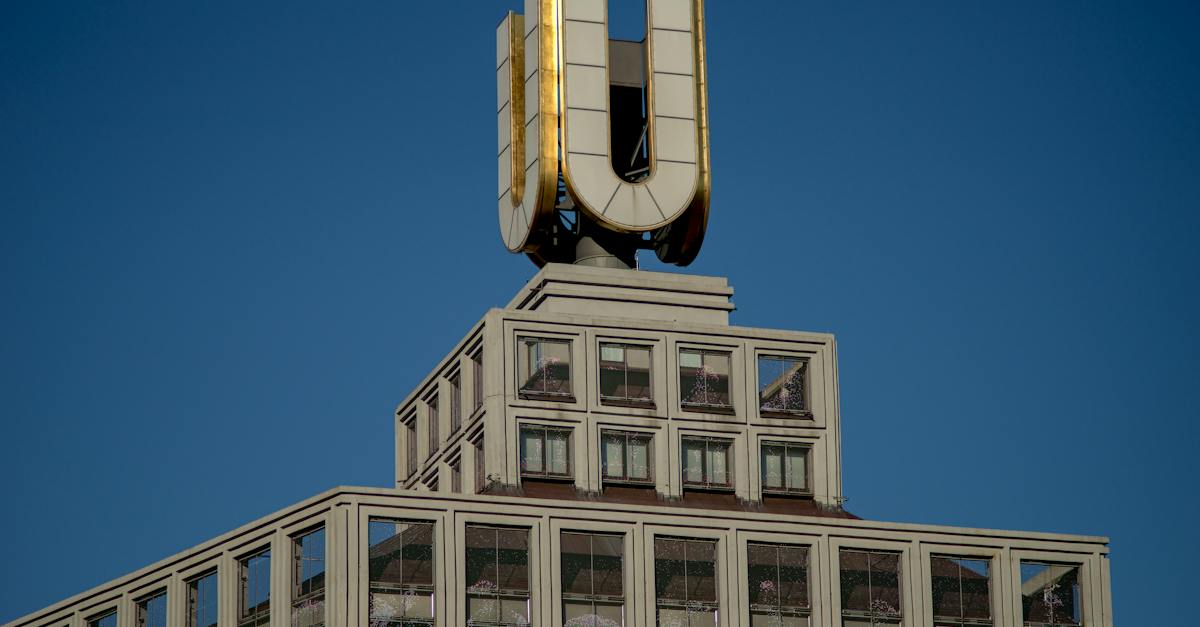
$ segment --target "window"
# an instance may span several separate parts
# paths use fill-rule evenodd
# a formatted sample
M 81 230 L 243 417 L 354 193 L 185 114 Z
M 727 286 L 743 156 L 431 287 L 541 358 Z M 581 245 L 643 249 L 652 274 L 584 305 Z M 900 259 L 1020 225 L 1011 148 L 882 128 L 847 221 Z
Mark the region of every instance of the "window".
M 732 442 L 728 440 L 703 437 L 686 437 L 682 439 L 683 459 L 683 483 L 685 487 L 714 488 L 720 489 L 732 487 L 731 458 L 731 450 Z
M 775 356 L 759 356 L 758 361 L 759 395 L 760 411 L 764 413 L 777 413 L 797 415 L 805 415 L 809 413 L 808 391 L 807 384 L 808 360 L 799 358 Z
M 488 487 L 488 482 L 486 470 L 486 466 L 484 441 L 484 436 L 481 434 L 474 444 L 474 450 L 475 490 L 478 494 L 484 492 Z
M 680 392 L 683 405 L 693 407 L 727 409 L 732 407 L 729 381 L 732 365 L 731 353 L 693 349 L 684 349 L 679 352 L 680 366 Z
M 657 625 L 661 627 L 712 627 L 718 624 L 718 604 L 716 570 L 717 542 L 713 541 L 666 538 L 656 538 L 654 546 L 654 563 L 657 617 Z
M 811 494 L 809 482 L 809 457 L 810 449 L 808 445 L 786 442 L 763 442 L 761 448 L 762 489 L 764 493 L 797 494 Z
M 529 530 L 467 525 L 465 531 L 465 581 L 467 600 L 467 624 L 479 627 L 528 626 L 530 622 Z
M 167 594 L 164 590 L 135 602 L 135 627 L 167 627 Z
M 602 436 L 602 470 L 604 481 L 614 483 L 631 483 L 652 484 L 652 436 L 648 434 L 611 431 L 603 431 Z
M 624 573 L 623 569 L 624 539 L 623 535 L 564 532 L 560 535 L 561 552 L 561 577 L 564 619 L 566 627 L 590 627 L 600 625 L 608 627 L 619 627 L 624 625 Z
M 88 627 L 118 627 L 118 614 L 116 610 L 113 610 L 88 620 L 87 623 Z
M 1082 624 L 1081 605 L 1080 566 L 1021 561 L 1021 588 L 1024 625 L 1031 627 L 1046 627 L 1077 626 Z
M 900 595 L 900 571 L 901 557 L 899 553 L 890 552 L 843 549 L 840 553 L 840 577 L 843 627 L 868 627 L 878 625 L 900 625 L 902 618 Z
M 434 534 L 433 523 L 375 519 L 370 519 L 368 528 L 370 593 L 369 600 L 371 627 L 408 627 L 433 626 L 434 620 L 433 544 Z
M 462 423 L 461 383 L 461 378 L 460 374 L 456 373 L 450 377 L 449 382 L 451 390 L 450 406 L 451 428 L 451 433 L 457 432 Z
M 518 339 L 518 374 L 520 381 L 519 391 L 522 397 L 532 398 L 545 397 L 559 399 L 572 397 L 571 374 L 571 346 L 569 340 L 555 340 L 540 338 L 523 337 Z
M 989 626 L 993 624 L 991 607 L 991 562 L 987 559 L 933 555 L 930 559 L 930 571 L 932 586 L 932 605 L 935 627 Z
M 607 343 L 601 343 L 600 348 L 600 378 L 599 389 L 602 402 L 618 404 L 653 405 L 653 399 L 651 383 L 651 351 L 649 347 Z
M 135 608 L 135 627 L 167 627 L 167 594 L 164 590 L 137 601 Z
M 483 365 L 483 354 L 481 349 L 472 358 L 473 407 L 473 411 L 476 411 L 482 407 L 484 402 Z
M 412 475 L 416 474 L 418 466 L 418 449 L 416 419 L 415 416 L 411 416 L 409 420 L 405 423 L 406 435 L 406 459 L 408 475 Z
M 256 627 L 270 624 L 270 550 L 267 549 L 239 560 L 239 606 L 238 627 Z
M 542 427 L 521 427 L 520 453 L 521 475 L 527 477 L 572 478 L 571 458 L 571 430 Z
M 213 571 L 207 574 L 189 581 L 187 585 L 188 592 L 187 623 L 188 627 L 216 627 L 217 623 L 218 601 L 217 572 Z
M 748 581 L 748 596 L 750 603 L 751 625 L 755 627 L 769 625 L 795 627 L 807 627 L 810 623 L 811 607 L 809 593 L 809 548 L 800 546 L 757 543 L 749 543 L 747 547 Z
M 450 464 L 452 493 L 462 493 L 461 460 L 457 459 Z
M 431 455 L 439 450 L 440 446 L 440 423 L 439 400 L 436 393 L 427 399 L 428 432 L 429 438 L 429 452 Z
M 293 538 L 293 588 L 291 624 L 295 627 L 317 627 L 325 624 L 325 598 L 326 576 L 325 529 L 321 528 Z

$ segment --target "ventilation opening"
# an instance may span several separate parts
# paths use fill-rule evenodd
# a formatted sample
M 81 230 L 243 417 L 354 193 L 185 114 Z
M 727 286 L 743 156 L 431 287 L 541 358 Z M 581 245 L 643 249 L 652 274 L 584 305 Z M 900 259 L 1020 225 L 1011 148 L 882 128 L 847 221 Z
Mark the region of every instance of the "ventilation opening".
M 648 22 L 646 0 L 609 0 L 609 63 L 610 97 L 609 101 L 612 167 L 619 177 L 628 182 L 638 182 L 649 176 L 650 152 L 648 125 L 646 35 Z

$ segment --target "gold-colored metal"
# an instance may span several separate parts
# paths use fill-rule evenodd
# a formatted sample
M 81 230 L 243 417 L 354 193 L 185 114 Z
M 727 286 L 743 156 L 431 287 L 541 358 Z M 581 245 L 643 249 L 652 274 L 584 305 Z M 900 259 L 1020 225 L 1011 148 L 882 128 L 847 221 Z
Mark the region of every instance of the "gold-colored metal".
M 513 207 L 519 206 L 523 199 L 526 181 L 525 94 L 525 62 L 524 43 L 525 25 L 524 16 L 510 10 L 509 15 L 510 112 L 512 177 L 510 194 Z
M 553 217 L 557 188 L 558 156 L 558 127 L 559 123 L 557 89 L 559 72 L 557 53 L 558 31 L 555 16 L 558 0 L 538 0 L 539 22 L 534 33 L 526 34 L 526 17 L 510 11 L 509 29 L 510 99 L 512 168 L 510 193 L 508 199 L 515 211 L 523 211 L 528 228 L 515 247 L 509 247 L 514 252 L 535 252 L 542 243 L 535 237 L 545 222 Z M 539 96 L 537 103 L 529 103 L 526 91 L 526 66 L 525 43 L 529 35 L 539 38 L 538 80 Z M 538 128 L 538 168 L 530 174 L 526 166 L 526 122 L 527 106 L 538 106 L 536 121 Z M 525 202 L 529 184 L 534 186 L 532 202 Z

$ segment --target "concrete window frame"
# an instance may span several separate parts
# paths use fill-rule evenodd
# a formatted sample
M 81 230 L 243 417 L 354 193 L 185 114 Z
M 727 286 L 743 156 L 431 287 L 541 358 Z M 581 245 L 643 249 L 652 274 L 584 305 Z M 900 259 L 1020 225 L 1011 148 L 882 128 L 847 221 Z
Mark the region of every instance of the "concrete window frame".
M 453 555 L 456 572 L 466 573 L 465 533 L 467 525 L 477 525 L 528 529 L 529 533 L 530 625 L 541 625 L 541 617 L 544 601 L 542 594 L 546 584 L 543 578 L 543 570 L 544 560 L 542 554 L 544 527 L 544 519 L 540 517 L 528 517 L 464 511 L 456 513 L 453 518 L 453 533 L 443 554 Z M 467 593 L 464 585 L 463 590 L 456 590 L 446 593 L 452 595 L 452 602 L 446 604 L 453 608 L 454 616 L 447 615 L 444 624 L 465 624 L 467 617 Z M 435 574 L 438 565 L 435 559 Z
M 136 594 L 130 594 L 133 615 L 132 622 L 133 627 L 150 627 L 143 613 L 143 605 L 160 597 L 166 602 L 165 612 L 163 617 L 164 623 L 161 627 L 166 627 L 170 624 L 171 596 L 167 582 L 163 581 L 150 585 L 148 591 L 142 591 Z
M 1100 590 L 1102 574 L 1097 572 L 1103 566 L 1096 563 L 1103 558 L 1098 554 L 1087 554 L 1037 550 L 1033 549 L 1015 549 L 1010 551 L 1009 572 L 1009 580 L 1012 592 L 1009 596 L 1013 619 L 1012 624 L 1024 626 L 1021 586 L 1021 563 L 1026 562 L 1035 562 L 1078 566 L 1080 570 L 1081 620 L 1079 624 L 1083 627 L 1094 627 L 1105 624 L 1102 617 L 1112 615 L 1096 605 L 1096 600 L 1104 596 Z
M 623 584 L 625 592 L 625 601 L 626 615 L 632 617 L 638 601 L 638 570 L 632 566 L 641 563 L 636 538 L 638 534 L 638 525 L 587 520 L 575 520 L 553 519 L 550 526 L 550 554 L 551 612 L 551 625 L 563 625 L 563 604 L 561 550 L 561 536 L 563 532 L 593 533 L 623 536 Z M 626 620 L 626 625 L 639 624 L 637 620 Z
M 723 626 L 731 624 L 727 616 L 740 594 L 734 591 L 725 582 L 735 581 L 737 558 L 735 553 L 737 546 L 735 530 L 725 527 L 691 527 L 669 526 L 646 524 L 642 529 L 645 574 L 642 591 L 644 602 L 644 612 L 640 624 L 657 625 L 657 598 L 655 586 L 656 578 L 654 558 L 655 540 L 660 538 L 715 541 L 717 561 L 715 565 L 718 615 L 720 619 L 719 625 Z
M 828 595 L 832 600 L 831 615 L 837 626 L 843 624 L 842 612 L 840 558 L 842 550 L 856 551 L 875 551 L 900 553 L 900 586 L 901 618 L 897 624 L 901 627 L 917 627 L 924 624 L 915 614 L 923 607 L 923 601 L 915 596 L 923 586 L 913 584 L 921 580 L 919 564 L 914 558 L 914 543 L 860 538 L 830 538 L 829 570 L 832 589 Z
M 754 338 L 747 340 L 745 367 L 747 374 L 743 392 L 752 400 L 748 405 L 749 423 L 762 426 L 814 428 L 828 428 L 836 426 L 837 406 L 837 381 L 835 349 L 832 342 L 812 342 L 775 339 Z M 793 415 L 765 412 L 759 407 L 759 367 L 758 360 L 760 356 L 808 360 L 807 376 L 808 406 L 806 415 Z
M 828 558 L 822 536 L 817 535 L 759 531 L 737 530 L 735 534 L 736 572 L 736 581 L 745 583 L 749 582 L 748 544 L 761 543 L 800 546 L 808 549 L 809 563 L 809 588 L 810 624 L 814 626 L 827 624 L 825 620 L 828 593 L 824 588 L 823 572 L 828 572 Z M 748 596 L 744 597 L 739 593 L 739 599 L 745 598 L 747 602 L 740 604 L 739 611 L 740 624 L 750 625 L 750 607 Z
M 952 545 L 922 542 L 920 546 L 921 576 L 921 592 L 922 606 L 928 614 L 927 622 L 933 623 L 932 597 L 933 592 L 931 561 L 934 556 L 987 560 L 991 563 L 991 598 L 992 626 L 1012 625 L 1008 609 L 1004 601 L 1012 592 L 1007 586 L 1009 561 L 1005 559 L 1005 551 L 997 547 L 992 547 L 961 545 Z
M 393 506 L 359 505 L 356 524 L 357 542 L 349 545 L 356 558 L 358 574 L 358 598 L 349 601 L 358 605 L 358 614 L 367 622 L 370 616 L 370 523 L 374 520 L 433 524 L 433 554 L 432 567 L 434 623 L 440 625 L 452 624 L 444 621 L 448 607 L 447 598 L 445 564 L 446 549 L 461 545 L 448 544 L 445 531 L 451 514 L 447 512 L 434 512 L 419 510 L 408 510 L 398 511 Z M 356 559 L 350 559 L 347 567 L 353 567 Z
M 667 420 L 671 412 L 671 390 L 667 335 L 661 332 L 637 329 L 588 328 L 585 332 L 586 337 L 585 344 L 590 347 L 588 368 L 594 380 L 588 387 L 588 408 L 593 414 L 620 417 L 651 418 Z M 618 344 L 651 349 L 650 380 L 653 400 L 652 404 L 623 403 L 602 398 L 600 392 L 601 344 Z
M 675 338 L 669 345 L 667 378 L 670 392 L 670 413 L 672 421 L 696 421 L 706 423 L 724 423 L 747 424 L 747 418 L 745 385 L 746 377 L 745 355 L 747 350 L 745 341 L 733 338 L 715 337 L 695 337 Z M 681 375 L 680 360 L 681 352 L 689 350 L 730 353 L 730 370 L 729 381 L 730 404 L 728 408 L 709 406 L 690 405 L 683 402 L 684 394 L 681 388 Z
M 270 624 L 261 621 L 270 621 L 269 616 L 275 609 L 275 599 L 272 588 L 275 554 L 269 541 L 258 545 L 250 549 L 239 552 L 234 559 L 236 566 L 237 595 L 235 601 L 237 624 L 240 627 Z M 247 592 L 247 584 L 249 577 L 249 562 L 254 559 L 263 557 L 265 553 L 268 561 L 267 574 L 268 574 L 267 591 L 268 609 L 251 612 L 248 616 L 244 608 Z

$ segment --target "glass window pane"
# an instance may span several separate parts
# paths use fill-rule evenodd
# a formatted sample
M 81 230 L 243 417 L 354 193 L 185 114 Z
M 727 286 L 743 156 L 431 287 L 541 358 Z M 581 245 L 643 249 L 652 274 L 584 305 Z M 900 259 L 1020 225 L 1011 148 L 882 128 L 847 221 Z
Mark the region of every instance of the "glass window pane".
M 562 431 L 547 431 L 546 438 L 546 451 L 547 455 L 546 464 L 548 473 L 560 475 L 570 474 L 569 441 L 570 433 Z
M 593 563 L 593 594 L 611 597 L 624 597 L 623 567 L 624 541 L 622 536 L 610 535 L 592 535 Z
M 747 548 L 748 584 L 749 598 L 751 605 L 767 605 L 773 608 L 778 607 L 780 594 L 778 576 L 778 547 L 771 545 L 766 545 L 750 543 Z
M 702 363 L 701 353 L 695 351 L 684 350 L 680 352 L 680 366 L 683 368 L 690 368 L 697 369 L 701 367 Z
M 731 479 L 729 475 L 727 463 L 729 447 L 728 443 L 714 442 L 710 441 L 707 452 L 708 458 L 708 468 L 710 472 L 708 483 L 715 485 L 727 485 L 731 484 Z
M 167 627 L 167 594 L 164 592 L 142 601 L 138 603 L 138 608 L 137 627 Z
M 900 555 L 895 553 L 871 553 L 872 611 L 878 615 L 889 616 L 899 616 L 901 607 L 900 594 Z
M 630 479 L 639 480 L 648 480 L 651 478 L 649 465 L 650 449 L 650 438 L 638 436 L 634 437 L 631 436 L 628 441 L 628 465 L 629 463 L 628 475 Z
M 518 598 L 501 598 L 500 603 L 500 611 L 501 617 L 505 624 L 524 627 L 529 625 L 529 619 L 530 613 L 529 608 L 530 602 L 528 596 Z
M 711 391 L 708 403 L 716 405 L 730 405 L 729 381 L 731 370 L 731 355 L 727 353 L 705 353 L 704 358 L 705 364 L 704 368 L 710 374 L 711 382 Z
M 703 469 L 703 464 L 705 452 L 705 442 L 698 440 L 683 440 L 682 445 L 683 450 L 684 466 L 683 473 L 685 482 L 694 483 L 702 483 L 704 480 Z
M 491 591 L 497 586 L 499 581 L 497 563 L 496 530 L 491 528 L 467 526 L 465 530 L 464 542 L 465 546 L 465 583 L 468 591 Z
M 269 610 L 270 602 L 270 551 L 268 550 L 244 559 L 240 561 L 241 579 L 240 598 L 239 602 L 240 618 L 252 617 L 261 612 Z
M 790 446 L 787 450 L 787 462 L 786 466 L 787 480 L 787 488 L 794 490 L 807 490 L 808 485 L 807 474 L 807 449 L 797 446 Z
M 762 448 L 762 464 L 763 484 L 764 488 L 773 489 L 779 489 L 784 487 L 784 478 L 783 447 L 771 445 L 764 445 Z
M 798 608 L 809 608 L 808 576 L 809 562 L 807 548 L 795 546 L 781 546 L 779 550 L 780 569 L 779 573 L 780 605 L 785 607 Z
M 716 543 L 711 541 L 688 541 L 687 546 L 687 570 L 688 600 L 703 603 L 717 603 L 716 575 Z
M 592 591 L 592 574 L 591 535 L 585 534 L 563 532 L 560 537 L 561 574 L 563 594 L 582 595 L 590 595 Z
M 210 574 L 190 582 L 189 587 L 189 627 L 215 627 L 217 623 L 218 597 L 217 584 L 217 572 Z
M 866 552 L 842 550 L 839 557 L 841 602 L 843 610 L 858 612 L 869 612 L 871 608 L 871 594 L 868 556 Z
M 88 621 L 88 627 L 117 627 L 118 621 L 118 613 L 114 611 L 107 614 Z
M 624 457 L 625 436 L 620 434 L 605 434 L 603 438 L 603 472 L 606 477 L 625 478 Z
M 959 559 L 960 574 L 963 618 L 988 619 L 992 618 L 991 601 L 991 564 L 989 560 L 971 559 Z
M 937 556 L 931 556 L 930 561 L 930 574 L 932 586 L 932 606 L 934 617 L 961 619 L 962 615 L 960 580 L 961 573 L 957 561 L 953 558 Z
M 369 524 L 369 570 L 371 582 L 388 584 L 395 586 L 432 585 L 433 555 L 433 523 L 411 523 L 399 521 L 371 520 Z
M 497 580 L 502 591 L 509 593 L 517 592 L 528 595 L 529 587 L 529 531 L 522 529 L 501 529 L 496 532 L 498 573 Z
M 467 601 L 467 614 L 470 620 L 469 624 L 480 623 L 486 624 L 491 623 L 499 622 L 501 609 L 500 604 L 496 596 L 492 594 L 477 595 L 475 594 L 468 594 Z
M 807 410 L 806 388 L 807 360 L 792 358 L 770 357 L 760 357 L 758 361 L 759 369 L 759 383 L 760 405 L 763 409 L 773 411 L 797 412 Z
M 1057 625 L 1079 625 L 1081 620 L 1079 566 L 1070 565 L 1048 564 L 1032 562 L 1021 562 L 1021 586 L 1024 620 L 1028 623 L 1047 623 Z
M 297 576 L 295 594 L 295 598 L 312 594 L 323 590 L 325 586 L 325 533 L 323 528 L 294 539 L 294 546 Z
M 686 562 L 683 541 L 663 538 L 655 538 L 655 575 L 656 597 L 661 600 L 671 600 L 686 601 Z
M 521 433 L 521 466 L 523 471 L 534 472 L 545 472 L 543 445 L 543 430 L 533 429 L 523 429 Z

